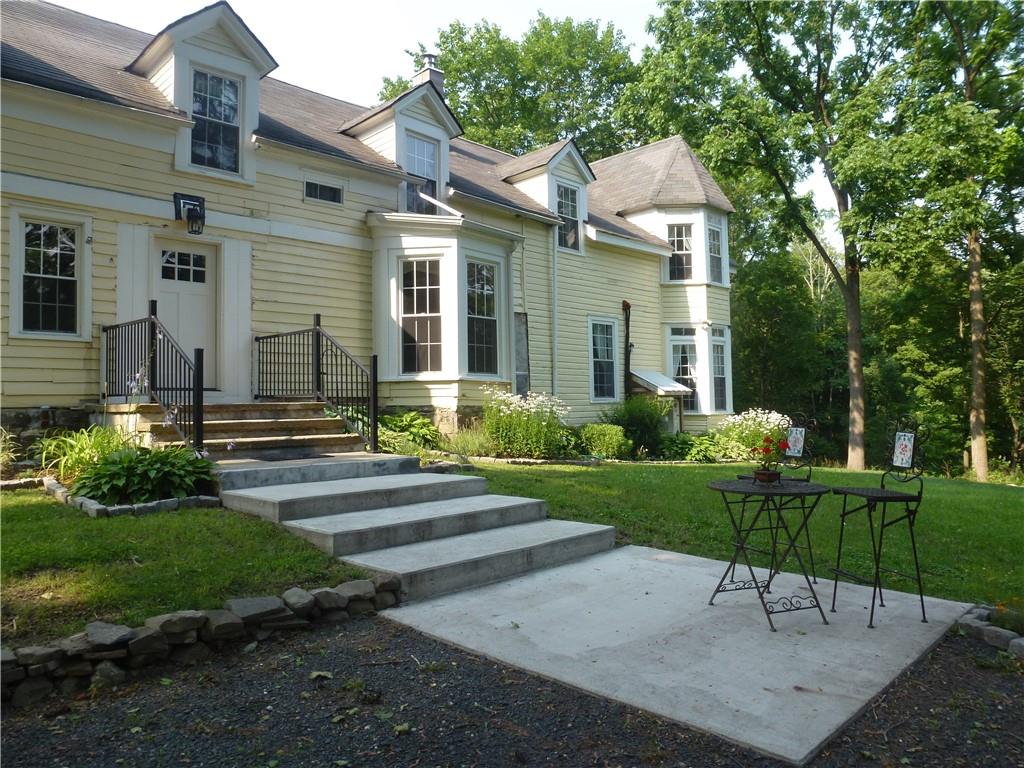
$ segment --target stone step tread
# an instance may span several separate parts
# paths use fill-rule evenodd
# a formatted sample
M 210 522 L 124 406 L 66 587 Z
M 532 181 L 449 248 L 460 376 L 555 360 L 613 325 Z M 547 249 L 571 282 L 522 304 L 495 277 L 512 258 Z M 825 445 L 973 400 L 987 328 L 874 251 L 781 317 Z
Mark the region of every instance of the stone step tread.
M 592 536 L 615 531 L 612 526 L 548 519 L 422 542 L 341 557 L 343 562 L 372 570 L 403 574 L 409 574 L 457 565 L 471 561 L 483 560 L 513 551 L 529 549 L 548 544 Z
M 394 507 L 352 512 L 321 517 L 293 520 L 283 524 L 288 528 L 298 528 L 325 533 L 350 533 L 444 517 L 466 515 L 481 511 L 515 507 L 531 504 L 544 504 L 539 500 L 521 497 L 487 494 L 483 495 L 418 503 Z
M 242 411 L 318 411 L 322 414 L 325 406 L 323 402 L 311 400 L 301 401 L 280 401 L 262 400 L 257 402 L 217 403 L 204 402 L 204 412 L 208 414 Z M 155 414 L 162 413 L 162 407 L 158 404 L 152 403 L 125 404 L 108 404 L 107 410 L 113 413 L 136 412 L 143 414 Z
M 237 448 L 247 447 L 276 446 L 286 447 L 290 445 L 302 445 L 343 444 L 359 442 L 365 442 L 359 434 L 342 432 L 321 434 L 284 436 L 280 435 L 204 439 L 204 446 L 209 449 L 220 448 L 225 448 L 233 442 Z
M 269 472 L 290 467 L 305 466 L 316 464 L 339 464 L 357 462 L 377 462 L 381 461 L 396 462 L 403 462 L 411 458 L 399 455 L 372 453 L 365 451 L 355 451 L 340 457 L 324 457 L 318 458 L 275 461 L 265 461 L 258 459 L 226 459 L 217 462 L 213 472 L 220 474 L 238 471 L 265 470 Z
M 255 431 L 261 429 L 274 430 L 324 428 L 344 428 L 343 422 L 336 418 L 319 416 L 307 418 L 269 418 L 247 419 L 204 419 L 204 430 L 208 432 L 213 431 L 224 431 L 232 428 L 247 431 Z M 140 425 L 140 429 L 148 429 L 154 432 L 167 430 L 172 432 L 175 427 L 158 423 L 151 423 L 147 425 Z
M 465 483 L 479 483 L 481 479 L 474 476 L 412 473 L 301 483 L 296 483 L 266 486 L 259 488 L 225 491 L 223 497 L 253 497 L 270 502 L 285 502 L 320 497 L 342 496 L 346 494 L 393 490 L 406 488 Z

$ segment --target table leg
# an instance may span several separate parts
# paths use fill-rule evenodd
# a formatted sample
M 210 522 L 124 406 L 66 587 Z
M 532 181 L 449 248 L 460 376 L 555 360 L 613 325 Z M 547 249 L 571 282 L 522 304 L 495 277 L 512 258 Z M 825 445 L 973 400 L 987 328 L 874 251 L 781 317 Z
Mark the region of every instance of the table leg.
M 802 531 L 807 525 L 820 497 L 816 497 L 809 507 L 806 502 L 802 501 L 799 508 L 801 512 L 801 521 L 794 536 L 780 511 L 778 518 L 780 529 L 785 532 L 789 542 L 779 561 L 780 567 L 791 552 L 796 557 L 801 573 L 810 592 L 814 605 L 818 610 L 824 624 L 828 626 L 828 622 L 804 565 L 803 560 L 799 553 L 799 547 L 796 542 Z

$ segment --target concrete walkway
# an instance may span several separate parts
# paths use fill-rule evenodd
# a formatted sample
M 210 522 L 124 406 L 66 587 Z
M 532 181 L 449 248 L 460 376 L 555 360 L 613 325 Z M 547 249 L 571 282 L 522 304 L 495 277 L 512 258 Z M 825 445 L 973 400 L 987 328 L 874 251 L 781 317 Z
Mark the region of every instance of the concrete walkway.
M 706 604 L 726 564 L 716 561 L 642 547 L 629 546 L 501 583 L 411 604 L 385 613 L 389 618 L 461 647 L 720 736 L 791 763 L 804 764 L 902 671 L 927 652 L 969 605 L 927 598 L 928 624 L 921 623 L 918 596 L 886 591 L 886 608 L 876 610 L 876 630 L 866 628 L 871 589 L 841 583 L 836 614 L 827 613 L 832 584 L 821 579 L 818 590 L 831 624 L 824 626 L 816 610 L 777 615 L 778 632 L 771 632 L 753 591 L 719 595 L 715 607 Z M 803 579 L 783 574 L 777 581 L 777 594 L 800 593 Z

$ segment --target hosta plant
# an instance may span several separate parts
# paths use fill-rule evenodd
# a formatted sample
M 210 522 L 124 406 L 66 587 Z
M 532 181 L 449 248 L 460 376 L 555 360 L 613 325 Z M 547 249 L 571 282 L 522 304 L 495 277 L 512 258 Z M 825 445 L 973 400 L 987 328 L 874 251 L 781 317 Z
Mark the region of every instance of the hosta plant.
M 90 498 L 104 504 L 137 503 L 193 495 L 204 490 L 212 481 L 211 462 L 199 456 L 191 448 L 175 446 L 152 449 L 139 447 L 127 448 L 110 454 L 83 470 L 78 476 L 71 489 L 73 494 Z

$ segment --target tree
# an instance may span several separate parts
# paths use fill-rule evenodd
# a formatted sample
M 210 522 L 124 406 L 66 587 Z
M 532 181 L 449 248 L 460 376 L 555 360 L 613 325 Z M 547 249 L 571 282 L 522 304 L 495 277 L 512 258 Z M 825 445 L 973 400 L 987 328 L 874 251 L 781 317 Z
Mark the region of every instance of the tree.
M 622 33 L 609 24 L 602 28 L 597 21 L 552 18 L 540 13 L 519 42 L 506 37 L 498 26 L 482 20 L 471 27 L 457 21 L 439 31 L 437 43 L 437 67 L 445 72 L 446 99 L 462 123 L 467 138 L 517 154 L 567 138 L 574 138 L 585 156 L 594 160 L 620 151 L 629 144 L 614 111 L 623 89 L 638 76 Z M 410 83 L 402 78 L 385 78 L 379 97 L 386 100 L 407 89 Z M 420 42 L 417 51 L 409 53 L 418 69 L 428 46 Z
M 837 123 L 844 106 L 896 53 L 893 19 L 876 15 L 861 3 L 833 0 L 817 3 L 759 2 L 726 2 L 722 0 L 692 0 L 667 4 L 662 15 L 649 25 L 659 45 L 645 52 L 640 83 L 633 91 L 632 103 L 645 103 L 652 113 L 646 118 L 662 132 L 704 131 L 702 149 L 713 165 L 746 166 L 750 175 L 767 177 L 781 197 L 780 218 L 805 236 L 835 280 L 844 301 L 846 320 L 847 375 L 849 388 L 847 466 L 852 469 L 864 468 L 865 391 L 860 300 L 860 275 L 865 266 L 856 232 L 849 224 L 859 202 L 835 174 Z M 796 194 L 796 184 L 810 174 L 817 162 L 831 185 L 843 240 L 842 266 L 836 266 L 815 229 L 817 214 L 811 201 Z M 851 50 L 840 52 L 843 42 Z

